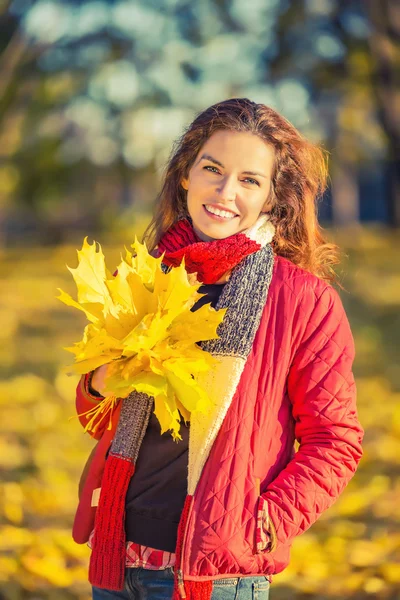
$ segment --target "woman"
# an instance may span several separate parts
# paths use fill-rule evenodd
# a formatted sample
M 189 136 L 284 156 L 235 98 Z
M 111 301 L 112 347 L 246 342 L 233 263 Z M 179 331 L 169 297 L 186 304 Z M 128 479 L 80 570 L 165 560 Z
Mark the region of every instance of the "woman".
M 357 418 L 353 372 L 354 344 L 341 300 L 331 284 L 334 280 L 333 264 L 337 263 L 337 248 L 324 240 L 316 217 L 316 201 L 325 187 L 326 169 L 323 154 L 276 111 L 246 99 L 231 99 L 214 105 L 198 115 L 182 136 L 169 160 L 154 219 L 145 236 L 150 250 L 162 254 L 165 268 L 178 266 L 184 257 L 187 273 L 196 273 L 205 294 L 192 310 L 209 301 L 217 309 L 228 308 L 217 339 L 200 344 L 219 359 L 218 365 L 203 383 L 213 403 L 208 415 L 192 414 L 189 425 L 182 420 L 182 440 L 176 445 L 168 434 L 162 435 L 153 410 L 153 399 L 146 395 L 138 404 L 120 401 L 113 415 L 111 430 L 100 426 L 94 437 L 99 440 L 86 466 L 80 484 L 80 500 L 74 524 L 74 540 L 92 545 L 89 578 L 93 586 L 93 598 L 178 598 L 227 599 L 268 598 L 270 581 L 289 564 L 290 545 L 335 501 L 353 475 L 362 454 L 361 444 L 363 431 Z M 107 365 L 82 377 L 77 389 L 77 413 L 84 413 L 102 398 Z

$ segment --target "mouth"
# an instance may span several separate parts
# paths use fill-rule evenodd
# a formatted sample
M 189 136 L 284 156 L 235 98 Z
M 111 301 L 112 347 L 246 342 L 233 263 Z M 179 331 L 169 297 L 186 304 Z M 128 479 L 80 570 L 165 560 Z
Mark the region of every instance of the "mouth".
M 239 215 L 229 210 L 221 209 L 216 207 L 212 205 L 206 204 L 208 205 L 203 205 L 203 207 L 208 216 L 216 220 L 221 221 L 228 221 L 233 219 L 239 216 Z

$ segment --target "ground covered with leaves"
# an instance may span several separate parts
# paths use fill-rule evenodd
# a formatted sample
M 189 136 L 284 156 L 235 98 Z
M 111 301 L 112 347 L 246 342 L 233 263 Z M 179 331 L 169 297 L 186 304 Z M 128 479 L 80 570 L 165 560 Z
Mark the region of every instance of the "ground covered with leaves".
M 93 443 L 73 417 L 76 380 L 60 372 L 71 360 L 63 348 L 80 338 L 85 320 L 56 300 L 58 286 L 74 294 L 72 279 L 65 265 L 75 267 L 77 263 L 75 246 L 42 249 L 34 248 L 0 251 L 0 516 L 0 600 L 89 600 L 90 593 L 87 575 L 89 548 L 74 543 L 71 537 L 71 526 L 77 502 L 77 485 L 81 470 Z M 337 503 L 306 533 L 294 542 L 290 567 L 275 577 L 271 591 L 271 600 L 301 599 L 378 598 L 394 600 L 400 598 L 400 372 L 400 271 L 398 265 L 400 246 L 399 236 L 385 231 L 358 230 L 335 237 L 349 255 L 343 264 L 342 283 L 347 290 L 340 292 L 356 339 L 357 357 L 355 366 L 360 420 L 365 428 L 364 455 L 357 473 Z M 111 268 L 118 263 L 123 244 L 110 244 L 101 239 L 103 249 Z

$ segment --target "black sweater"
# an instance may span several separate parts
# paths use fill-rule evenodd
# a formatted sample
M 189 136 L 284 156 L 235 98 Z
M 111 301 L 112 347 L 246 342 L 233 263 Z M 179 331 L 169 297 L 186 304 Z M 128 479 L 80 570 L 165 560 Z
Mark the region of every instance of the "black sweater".
M 182 419 L 180 433 L 183 439 L 178 442 L 174 442 L 169 431 L 161 435 L 159 423 L 153 412 L 150 419 L 139 453 L 134 475 L 131 479 L 126 496 L 126 516 L 125 523 L 126 539 L 153 548 L 171 552 L 175 551 L 177 535 L 177 530 L 187 491 L 188 449 L 189 427 Z M 196 310 L 209 301 L 214 308 L 224 285 L 202 285 L 198 291 L 205 294 L 192 306 L 192 311 Z

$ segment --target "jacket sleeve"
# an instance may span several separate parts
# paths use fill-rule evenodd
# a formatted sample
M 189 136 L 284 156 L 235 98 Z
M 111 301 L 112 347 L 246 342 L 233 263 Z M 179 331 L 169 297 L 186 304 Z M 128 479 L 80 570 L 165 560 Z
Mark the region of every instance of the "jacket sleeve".
M 95 407 L 105 398 L 100 395 L 97 396 L 90 392 L 89 383 L 91 373 L 88 374 L 82 375 L 78 383 L 76 391 L 76 408 L 78 417 L 82 426 L 85 428 L 88 422 L 87 412 Z M 109 418 L 104 416 L 104 414 L 99 414 L 96 418 L 95 422 L 99 423 L 95 433 L 88 429 L 88 433 L 95 439 L 99 440 L 102 436 L 109 423 Z
M 273 551 L 279 543 L 287 544 L 310 527 L 326 509 L 333 504 L 353 476 L 362 455 L 361 444 L 364 432 L 357 418 L 356 401 L 356 391 L 352 368 L 354 356 L 354 342 L 348 321 L 340 297 L 332 287 L 328 285 L 316 302 L 291 365 L 287 380 L 288 392 L 295 421 L 295 435 L 300 447 L 293 458 L 262 494 L 271 526 L 272 541 L 269 550 Z

